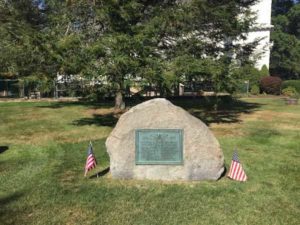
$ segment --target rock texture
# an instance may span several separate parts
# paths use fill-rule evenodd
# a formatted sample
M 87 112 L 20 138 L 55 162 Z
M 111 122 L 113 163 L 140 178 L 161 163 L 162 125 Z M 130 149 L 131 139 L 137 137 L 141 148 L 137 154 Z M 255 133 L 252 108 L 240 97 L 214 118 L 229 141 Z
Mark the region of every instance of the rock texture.
M 144 102 L 132 108 L 121 116 L 116 126 L 107 139 L 106 144 L 107 150 L 110 157 L 110 170 L 113 178 L 134 179 L 173 180 L 216 180 L 220 177 L 224 170 L 224 158 L 218 142 L 207 126 L 202 122 L 183 109 L 174 105 L 166 99 L 160 98 Z M 183 165 L 135 165 L 135 129 L 183 129 L 184 134 L 183 139 Z

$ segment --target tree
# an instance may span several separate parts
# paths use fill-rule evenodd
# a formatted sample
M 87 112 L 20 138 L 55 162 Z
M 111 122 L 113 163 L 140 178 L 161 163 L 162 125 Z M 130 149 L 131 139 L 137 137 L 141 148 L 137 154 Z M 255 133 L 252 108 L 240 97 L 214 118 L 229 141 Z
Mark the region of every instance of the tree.
M 4 50 L 5 54 L 2 55 L 2 63 L 1 72 L 8 71 L 8 67 L 12 66 L 14 63 L 16 73 L 23 74 L 27 74 L 29 69 L 31 70 L 35 68 L 36 62 L 36 56 L 41 54 L 40 44 L 39 46 L 41 35 L 40 37 L 39 28 L 40 22 L 42 19 L 37 11 L 29 3 L 30 1 L 22 0 L 24 1 L 2 1 L 0 5 L 0 12 L 2 16 L 0 21 L 1 37 L 1 46 Z M 32 67 L 30 68 L 24 65 L 29 65 Z
M 300 4 L 296 4 L 290 9 L 287 15 L 289 22 L 289 28 L 290 34 L 295 35 L 299 40 L 300 38 Z
M 10 0 L 2 1 L 0 3 L 0 14 L 2 15 L 0 21 L 0 47 L 2 51 L 0 58 L 0 76 L 5 77 L 14 77 L 32 83 L 33 81 L 45 83 L 48 80 L 54 77 L 58 68 L 57 67 L 53 56 L 52 43 L 52 39 L 47 29 L 47 19 L 44 13 L 44 9 L 42 5 L 35 5 L 31 0 L 9 1 Z
M 251 63 L 248 58 L 257 43 L 252 43 L 242 46 L 239 41 L 246 39 L 246 33 L 252 25 L 253 19 L 249 10 L 249 6 L 255 3 L 255 0 L 202 0 L 181 1 L 175 0 L 156 1 L 150 0 L 73 0 L 61 1 L 49 0 L 40 8 L 41 1 L 22 0 L 17 3 L 4 3 L 1 12 L 5 13 L 9 12 L 10 23 L 3 21 L 1 27 L 7 36 L 2 43 L 6 42 L 10 44 L 19 37 L 23 40 L 17 43 L 28 56 L 17 59 L 11 56 L 9 64 L 2 70 L 11 71 L 11 65 L 16 65 L 18 76 L 26 76 L 32 73 L 49 73 L 53 78 L 55 71 L 59 71 L 65 74 L 78 74 L 83 77 L 94 78 L 108 85 L 115 94 L 116 100 L 116 108 L 120 108 L 123 104 L 123 95 L 128 84 L 137 78 L 146 84 L 158 88 L 161 95 L 167 95 L 173 91 L 180 81 L 193 80 L 201 82 L 206 80 L 213 82 L 215 91 L 226 90 L 231 92 L 234 85 L 232 71 L 233 64 L 237 62 L 242 65 Z M 12 39 L 6 26 L 11 23 L 16 27 L 20 34 Z M 18 19 L 23 27 L 18 27 Z M 17 19 L 18 14 L 23 16 Z
M 292 7 L 293 7 L 295 1 L 291 0 L 272 0 L 272 14 L 273 16 L 282 15 L 286 14 L 290 9 Z
M 253 23 L 248 7 L 256 1 L 190 1 L 182 3 L 175 1 L 144 1 L 132 0 L 130 1 L 97 1 L 92 6 L 95 12 L 95 17 L 102 21 L 103 30 L 97 40 L 90 43 L 90 47 L 94 54 L 93 65 L 98 65 L 99 70 L 107 79 L 116 93 L 116 107 L 120 107 L 122 103 L 122 95 L 125 90 L 125 82 L 136 77 L 140 78 L 150 85 L 157 87 L 162 95 L 167 95 L 180 81 L 188 79 L 201 80 L 207 79 L 213 81 L 216 92 L 217 91 L 230 89 L 230 65 L 233 59 L 231 55 L 236 54 L 242 64 L 249 61 L 249 56 L 254 48 L 255 44 L 244 46 L 234 43 L 238 40 L 246 38 L 245 34 Z M 238 19 L 242 13 L 245 17 Z
M 288 34 L 283 32 L 278 31 L 272 33 L 272 39 L 274 43 L 271 56 L 271 63 L 270 68 L 273 74 L 278 75 L 283 78 L 290 79 L 300 79 L 300 67 L 299 63 L 300 59 L 300 40 L 293 35 Z
M 300 28 L 300 3 L 294 4 L 294 1 L 275 1 L 273 5 L 273 11 L 272 22 L 274 26 L 274 30 L 271 34 L 271 40 L 273 43 L 273 47 L 271 53 L 271 58 L 270 69 L 271 73 L 279 76 L 284 79 L 300 79 L 300 68 L 299 64 L 300 58 L 300 34 L 299 36 Z

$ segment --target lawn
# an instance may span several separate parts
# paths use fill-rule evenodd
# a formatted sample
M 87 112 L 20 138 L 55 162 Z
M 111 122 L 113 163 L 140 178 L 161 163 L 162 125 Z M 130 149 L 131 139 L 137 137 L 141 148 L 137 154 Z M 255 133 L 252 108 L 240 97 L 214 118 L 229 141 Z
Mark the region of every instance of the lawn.
M 0 224 L 117 224 L 241 224 L 300 224 L 300 182 L 299 177 L 300 166 L 299 162 L 300 150 L 300 106 L 286 106 L 281 98 L 245 98 L 234 101 L 226 98 L 221 101 L 218 111 L 214 110 L 211 99 L 174 99 L 174 104 L 182 106 L 192 114 L 202 119 L 211 129 L 221 144 L 225 157 L 225 162 L 227 169 L 230 163 L 233 150 L 237 148 L 243 166 L 249 178 L 247 182 L 243 183 L 232 181 L 225 177 L 216 182 L 211 181 L 187 182 L 170 182 L 123 180 L 113 180 L 108 173 L 103 172 L 98 178 L 93 175 L 108 168 L 109 160 L 105 147 L 105 140 L 117 121 L 112 112 L 111 103 L 49 102 L 0 102 Z M 92 178 L 84 178 L 84 167 L 89 140 L 93 141 L 95 153 L 99 166 L 88 174 Z

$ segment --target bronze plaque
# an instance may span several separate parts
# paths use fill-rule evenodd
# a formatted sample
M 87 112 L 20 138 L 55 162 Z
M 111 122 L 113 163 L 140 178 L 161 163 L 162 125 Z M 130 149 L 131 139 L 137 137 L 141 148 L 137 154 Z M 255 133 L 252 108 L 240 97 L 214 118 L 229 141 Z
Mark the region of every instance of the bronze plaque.
M 183 129 L 137 129 L 135 132 L 135 143 L 136 163 L 137 165 L 156 164 L 183 164 Z

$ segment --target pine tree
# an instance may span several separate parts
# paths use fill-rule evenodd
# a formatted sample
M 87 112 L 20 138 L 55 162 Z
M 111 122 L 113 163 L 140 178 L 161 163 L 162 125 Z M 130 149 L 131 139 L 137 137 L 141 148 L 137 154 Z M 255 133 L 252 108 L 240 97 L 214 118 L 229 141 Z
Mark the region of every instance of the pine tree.
M 273 8 L 272 23 L 274 26 L 274 30 L 271 34 L 271 40 L 274 44 L 271 53 L 271 58 L 270 69 L 271 73 L 279 76 L 284 79 L 300 79 L 300 68 L 299 64 L 300 58 L 300 5 L 299 3 L 295 4 L 294 1 L 275 1 L 273 4 Z
M 158 89 L 161 95 L 167 95 L 183 80 L 208 80 L 213 82 L 216 91 L 223 90 L 230 90 L 232 82 L 228 82 L 230 78 L 230 68 L 233 53 L 237 55 L 241 64 L 247 61 L 256 43 L 245 46 L 234 44 L 236 40 L 245 39 L 245 34 L 253 22 L 248 7 L 256 1 L 235 1 L 231 0 L 221 1 L 184 1 L 180 3 L 176 1 L 151 1 L 131 0 L 125 1 L 108 0 L 104 1 L 96 1 L 90 6 L 94 13 L 94 20 L 101 21 L 102 32 L 99 36 L 88 44 L 90 51 L 95 55 L 91 61 L 100 76 L 104 76 L 116 93 L 116 108 L 120 107 L 123 103 L 122 97 L 126 88 L 124 84 L 137 78 L 142 79 L 145 83 Z M 246 15 L 241 19 L 240 14 Z
M 138 80 L 146 85 L 154 87 L 163 95 L 167 95 L 174 91 L 180 82 L 186 81 L 209 82 L 213 83 L 215 91 L 225 90 L 231 91 L 234 84 L 232 73 L 232 64 L 238 60 L 241 65 L 249 63 L 249 56 L 257 43 L 241 46 L 238 41 L 246 39 L 246 34 L 252 24 L 253 20 L 248 6 L 255 4 L 255 0 L 191 0 L 187 1 L 169 0 L 160 1 L 144 0 L 74 0 L 61 1 L 48 0 L 42 8 L 34 6 L 31 0 L 24 0 L 7 4 L 2 0 L 0 11 L 6 13 L 11 22 L 1 21 L 0 29 L 5 30 L 1 44 L 8 46 L 14 42 L 18 43 L 17 48 L 11 47 L 16 52 L 24 52 L 18 57 L 13 57 L 8 49 L 2 58 L 9 56 L 10 60 L 0 71 L 12 71 L 12 66 L 17 64 L 15 72 L 21 76 L 26 76 L 33 73 L 43 73 L 53 77 L 57 71 L 66 74 L 78 74 L 90 78 L 95 78 L 102 81 L 115 93 L 116 101 L 116 108 L 123 106 L 123 96 L 129 84 Z M 20 34 L 12 37 L 7 26 L 10 22 Z

